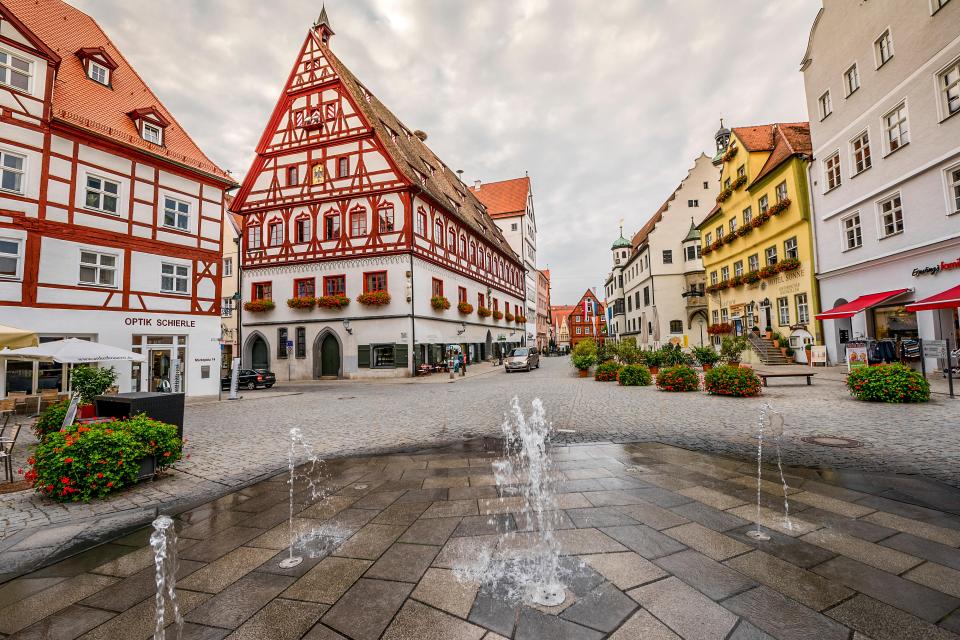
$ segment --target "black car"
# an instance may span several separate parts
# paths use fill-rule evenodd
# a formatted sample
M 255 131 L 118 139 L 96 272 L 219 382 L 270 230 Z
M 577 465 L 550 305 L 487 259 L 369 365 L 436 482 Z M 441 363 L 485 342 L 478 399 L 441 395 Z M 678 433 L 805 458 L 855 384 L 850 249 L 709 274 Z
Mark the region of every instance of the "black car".
M 252 390 L 259 388 L 272 388 L 276 382 L 275 374 L 266 370 L 241 369 L 239 372 L 238 387 Z M 222 389 L 229 389 L 231 382 L 231 376 L 229 374 L 221 378 L 221 383 Z

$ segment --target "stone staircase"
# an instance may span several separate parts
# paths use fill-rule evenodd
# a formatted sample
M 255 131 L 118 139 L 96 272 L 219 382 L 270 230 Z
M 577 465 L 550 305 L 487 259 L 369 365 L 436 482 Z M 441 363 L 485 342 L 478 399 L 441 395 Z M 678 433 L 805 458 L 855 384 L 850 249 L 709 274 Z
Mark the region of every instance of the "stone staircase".
M 784 356 L 778 347 L 771 341 L 755 335 L 750 331 L 747 335 L 748 343 L 755 353 L 756 352 L 761 362 L 765 365 L 787 365 L 796 364 L 795 361 Z

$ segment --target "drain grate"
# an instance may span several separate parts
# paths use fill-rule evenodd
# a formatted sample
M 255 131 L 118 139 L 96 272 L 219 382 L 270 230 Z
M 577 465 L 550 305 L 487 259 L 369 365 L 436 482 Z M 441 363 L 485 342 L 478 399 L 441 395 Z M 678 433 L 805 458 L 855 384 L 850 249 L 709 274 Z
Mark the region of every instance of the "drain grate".
M 806 443 L 829 447 L 842 448 L 856 448 L 864 446 L 862 442 L 852 439 L 839 436 L 827 435 L 821 435 L 823 436 L 804 437 L 800 439 Z

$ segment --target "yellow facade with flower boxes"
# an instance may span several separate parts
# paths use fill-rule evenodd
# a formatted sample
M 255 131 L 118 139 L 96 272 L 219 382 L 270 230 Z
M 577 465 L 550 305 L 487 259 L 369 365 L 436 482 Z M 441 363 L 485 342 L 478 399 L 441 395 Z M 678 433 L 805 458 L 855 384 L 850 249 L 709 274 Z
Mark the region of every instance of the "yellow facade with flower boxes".
M 717 206 L 700 225 L 703 261 L 707 277 L 708 309 L 711 333 L 717 344 L 728 330 L 743 335 L 754 327 L 788 337 L 799 361 L 806 361 L 802 348 L 806 343 L 821 343 L 821 331 L 815 318 L 819 305 L 813 259 L 813 243 L 807 169 L 811 155 L 808 123 L 788 123 L 736 128 L 730 132 L 729 142 L 716 162 L 722 163 L 721 190 L 717 197 Z

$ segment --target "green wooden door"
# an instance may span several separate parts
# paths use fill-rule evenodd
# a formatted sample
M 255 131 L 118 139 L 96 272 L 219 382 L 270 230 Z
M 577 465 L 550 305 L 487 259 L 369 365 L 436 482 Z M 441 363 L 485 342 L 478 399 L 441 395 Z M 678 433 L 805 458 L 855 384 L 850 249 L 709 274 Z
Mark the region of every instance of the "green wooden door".
M 338 377 L 340 373 L 341 356 L 339 343 L 333 335 L 327 334 L 324 339 L 321 346 L 321 375 L 325 377 L 330 376 L 334 376 Z

